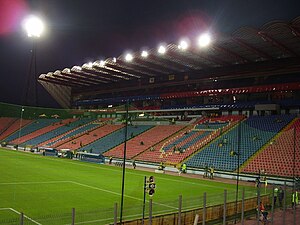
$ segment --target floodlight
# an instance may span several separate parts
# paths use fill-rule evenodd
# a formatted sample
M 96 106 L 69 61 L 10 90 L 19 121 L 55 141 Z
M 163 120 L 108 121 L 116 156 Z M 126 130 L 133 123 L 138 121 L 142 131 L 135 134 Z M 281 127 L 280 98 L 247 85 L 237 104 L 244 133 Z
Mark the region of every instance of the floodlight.
M 162 45 L 158 48 L 158 53 L 163 54 L 166 52 L 166 48 Z
M 148 52 L 144 50 L 143 52 L 142 50 L 141 56 L 145 58 L 148 57 Z
M 187 41 L 183 40 L 181 40 L 178 46 L 179 49 L 186 50 L 189 46 Z
M 117 58 L 115 57 L 113 58 L 113 62 L 117 63 L 115 62 L 117 62 Z
M 79 66 L 73 66 L 72 69 L 75 70 L 81 70 L 81 67 Z
M 105 63 L 105 61 L 103 60 L 100 61 L 100 66 L 103 67 L 104 67 Z
M 23 21 L 23 26 L 27 33 L 28 37 L 32 37 L 36 38 L 40 37 L 40 36 L 44 30 L 44 25 L 41 19 L 37 17 L 32 15 L 33 16 L 30 16 Z
M 131 62 L 133 58 L 132 54 L 128 53 L 127 53 L 125 57 L 125 60 L 129 62 L 130 60 Z
M 201 35 L 198 40 L 198 43 L 200 47 L 205 47 L 209 45 L 211 41 L 211 38 L 209 34 L 207 33 L 205 33 Z
M 70 68 L 66 68 L 66 72 L 69 73 L 71 72 Z
M 91 68 L 93 67 L 93 63 L 91 62 L 90 62 L 86 65 Z

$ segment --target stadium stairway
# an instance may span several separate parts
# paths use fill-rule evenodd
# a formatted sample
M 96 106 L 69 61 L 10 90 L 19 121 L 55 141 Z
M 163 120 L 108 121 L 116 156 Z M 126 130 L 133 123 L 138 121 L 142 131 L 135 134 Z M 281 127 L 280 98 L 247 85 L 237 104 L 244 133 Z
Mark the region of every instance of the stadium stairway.
M 125 125 L 121 124 L 117 124 L 119 125 L 106 125 L 95 130 L 91 134 L 87 134 L 87 136 L 83 137 L 83 136 L 78 138 L 81 138 L 77 140 L 77 144 L 78 142 L 80 145 L 80 141 L 82 141 L 82 146 L 78 146 L 77 151 L 84 151 L 89 152 L 95 148 L 95 146 L 97 146 L 101 139 L 105 138 L 110 135 L 123 129 Z
M 68 147 L 64 146 L 60 146 L 59 149 L 68 148 L 72 149 L 73 150 L 78 150 L 81 148 L 93 143 L 94 142 L 103 137 L 125 126 L 121 125 L 104 125 L 90 132 L 86 132 L 86 133 L 72 140 L 70 145 L 69 143 L 70 141 L 69 141 L 65 144 L 68 144 Z M 61 135 L 57 137 L 50 140 L 48 141 L 53 142 L 58 138 L 59 138 L 64 135 Z M 54 147 L 49 144 L 48 146 L 50 147 Z M 46 145 L 48 144 L 44 142 L 43 144 Z M 73 140 L 73 144 L 72 142 Z
M 0 135 L 10 127 L 17 119 L 18 118 L 6 117 L 0 117 Z
M 164 131 L 164 132 L 156 134 L 159 140 L 156 144 L 151 146 L 144 151 L 138 154 L 133 158 L 136 160 L 154 162 L 161 162 L 161 158 L 162 150 L 163 146 L 167 144 L 169 139 L 175 139 L 179 134 L 184 133 L 187 131 L 191 130 L 191 126 L 185 126 L 171 125 L 167 125 L 164 127 L 160 127 L 163 128 L 159 131 Z
M 269 142 L 268 142 L 264 148 L 248 160 L 241 168 L 242 172 L 247 173 L 258 173 L 259 170 L 264 170 L 268 174 L 270 174 L 285 177 L 293 177 L 293 174 L 300 174 L 300 156 L 299 152 L 300 146 L 299 140 L 300 136 L 300 119 L 296 118 L 289 124 Z M 294 149 L 295 151 L 295 165 L 294 162 Z
M 107 151 L 124 142 L 125 127 L 122 128 L 117 130 L 107 135 L 100 139 L 99 139 L 92 143 L 77 150 L 81 151 L 84 151 L 96 153 L 101 154 Z M 154 126 L 146 125 L 141 125 L 137 126 L 128 126 L 127 129 L 127 141 L 135 136 L 139 135 L 140 134 L 153 127 Z M 114 126 L 118 126 L 116 125 L 111 125 Z
M 283 115 L 279 116 L 263 116 L 265 117 L 256 116 L 250 117 L 246 120 L 240 123 L 241 128 L 240 149 L 240 163 L 241 164 L 237 165 L 237 159 L 230 154 L 231 151 L 237 152 L 238 140 L 238 126 L 237 126 L 225 133 L 219 138 L 206 146 L 200 151 L 187 160 L 187 165 L 191 167 L 198 167 L 203 168 L 207 165 L 208 166 L 212 166 L 216 169 L 226 171 L 234 171 L 246 161 L 254 154 L 260 149 L 271 139 L 284 127 L 294 118 L 294 116 Z M 226 139 L 227 144 L 222 143 Z M 277 118 L 280 122 L 276 122 Z
M 56 147 L 58 149 L 65 149 L 76 150 L 91 144 L 96 141 L 109 134 L 123 127 L 124 126 L 120 125 L 111 125 L 104 124 L 99 127 L 99 126 L 94 129 L 90 130 L 79 135 L 74 138 L 72 138 L 66 142 Z
M 38 119 L 34 121 L 26 126 L 22 127 L 20 130 L 20 132 L 17 132 L 12 134 L 5 139 L 5 141 L 10 142 L 14 142 L 15 139 L 22 137 L 26 135 L 34 132 L 40 129 L 44 128 L 60 121 L 59 119 Z M 23 120 L 22 121 L 23 123 Z
M 25 142 L 27 142 L 32 139 L 36 138 L 39 136 L 49 132 L 67 124 L 73 121 L 75 119 L 66 119 L 64 120 L 52 123 L 51 125 L 47 126 L 32 132 L 28 134 L 16 139 L 12 141 L 13 144 L 17 144 L 19 145 Z
M 22 119 L 22 124 L 20 119 L 18 119 L 14 121 L 6 130 L 2 132 L 0 136 L 0 140 L 4 140 L 8 137 L 14 134 L 17 136 L 19 135 L 20 128 L 23 128 L 30 124 L 34 122 L 34 120 L 32 120 Z
M 196 132 L 196 136 L 191 140 L 184 145 L 182 146 L 183 150 L 182 152 L 178 151 L 167 152 L 163 153 L 161 157 L 163 161 L 167 163 L 167 164 L 176 165 L 181 162 L 199 149 L 203 146 L 204 146 L 212 140 L 216 138 L 219 134 L 217 132 L 207 131 L 194 131 L 195 134 Z
M 158 125 L 133 138 L 128 141 L 127 142 L 127 149 L 126 158 L 131 159 L 141 153 L 148 149 L 150 150 L 151 147 L 154 146 L 160 141 L 177 132 L 185 127 L 186 126 L 178 125 Z M 114 157 L 121 158 L 123 157 L 124 143 L 122 143 L 122 144 L 115 147 L 104 154 L 106 156 L 110 156 Z
M 94 121 L 90 119 L 72 119 L 71 121 L 63 126 L 61 126 L 56 129 L 41 135 L 35 138 L 30 140 L 23 143 L 23 145 L 32 146 L 41 146 L 41 143 L 51 139 L 51 138 L 56 137 L 67 132 L 79 127 L 83 126 L 83 125 L 92 121 Z
M 98 128 L 106 124 L 107 122 L 100 120 L 96 120 L 88 123 L 84 124 L 81 126 L 75 128 L 61 135 L 60 135 L 50 142 L 49 142 L 45 145 L 55 148 L 75 139 Z
M 244 118 L 244 116 L 222 116 L 211 119 L 209 118 L 201 118 L 200 120 L 196 121 L 196 125 L 193 126 L 194 128 L 188 127 L 175 135 L 173 135 L 157 145 L 153 147 L 160 150 L 152 152 L 149 149 L 133 159 L 153 162 L 163 162 L 174 165 L 180 163 L 188 157 L 193 154 L 208 143 L 219 136 L 221 132 L 224 132 L 229 129 L 236 124 L 239 120 Z M 219 123 L 224 125 L 227 124 L 226 126 L 219 128 L 215 129 L 211 128 L 199 129 L 195 129 L 198 124 L 207 123 L 208 121 L 213 124 Z M 180 151 L 170 151 L 174 146 L 181 147 L 183 151 L 180 154 Z M 169 146 L 168 148 L 164 148 L 165 146 Z

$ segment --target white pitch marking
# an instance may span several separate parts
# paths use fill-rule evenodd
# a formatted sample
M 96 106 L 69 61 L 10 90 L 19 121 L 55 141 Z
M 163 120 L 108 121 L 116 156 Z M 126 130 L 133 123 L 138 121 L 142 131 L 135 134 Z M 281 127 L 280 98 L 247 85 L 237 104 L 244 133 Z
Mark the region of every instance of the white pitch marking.
M 174 179 L 161 177 L 158 179 L 173 181 L 177 183 L 179 182 L 180 183 L 191 184 L 201 186 L 211 187 L 220 189 L 224 189 L 224 187 L 219 187 L 214 185 L 210 185 L 198 183 L 186 181 L 181 181 Z M 100 167 L 95 165 L 91 165 L 80 163 L 72 162 L 68 162 L 64 160 L 61 160 L 57 158 L 52 158 L 48 157 L 44 159 L 50 160 L 54 160 L 52 161 L 67 163 L 76 165 L 81 166 L 92 168 L 98 168 Z M 110 169 L 110 168 L 101 167 L 101 169 L 110 171 L 119 172 L 119 170 Z M 144 174 L 135 173 L 129 172 L 125 172 L 128 174 L 136 175 L 139 176 L 143 176 L 144 178 Z M 35 157 L 35 156 L 28 154 L 23 154 L 30 157 Z M 43 159 L 43 157 L 40 157 L 40 159 Z M 234 188 L 230 188 L 228 189 L 232 189 Z
M 177 183 L 182 183 L 195 185 L 199 186 L 214 187 L 212 188 L 224 189 L 224 187 L 219 187 L 215 185 L 211 185 L 198 183 L 187 181 L 182 181 L 174 179 L 164 177 L 160 177 L 159 179 L 173 181 Z M 67 163 L 92 168 L 99 168 L 99 166 L 94 165 L 90 165 L 72 162 L 67 162 Z M 139 176 L 143 176 L 144 178 L 144 174 L 135 173 L 129 172 L 125 172 L 128 174 L 136 175 Z M 101 167 L 101 169 L 106 170 L 117 172 L 120 172 L 117 170 L 111 169 L 109 168 Z M 47 157 L 48 160 L 53 160 L 57 162 L 59 162 L 60 160 L 55 158 L 49 158 Z M 23 154 L 30 157 L 34 157 L 33 155 L 27 154 Z M 66 163 L 66 162 L 67 161 L 60 161 L 65 163 Z M 226 188 L 229 189 L 235 189 L 233 188 Z
M 70 181 L 41 181 L 39 182 L 18 182 L 4 183 L 0 183 L 0 185 L 17 185 L 22 184 L 20 185 L 31 184 L 48 184 L 63 183 L 67 183 Z
M 114 194 L 120 196 L 121 196 L 121 194 L 116 192 L 111 191 L 104 189 L 88 185 L 73 181 L 69 181 L 72 183 L 82 186 L 97 190 L 98 190 L 112 194 Z M 178 209 L 175 207 L 164 204 L 153 202 L 153 204 L 155 204 L 171 208 L 174 209 Z M 124 195 L 126 197 L 137 200 L 142 201 L 143 201 L 143 199 L 137 198 L 132 196 Z
M 10 210 L 14 212 L 19 215 L 22 213 L 12 208 L 0 208 L 0 210 Z M 42 225 L 42 224 L 25 215 L 26 214 L 23 214 L 25 218 L 38 225 Z

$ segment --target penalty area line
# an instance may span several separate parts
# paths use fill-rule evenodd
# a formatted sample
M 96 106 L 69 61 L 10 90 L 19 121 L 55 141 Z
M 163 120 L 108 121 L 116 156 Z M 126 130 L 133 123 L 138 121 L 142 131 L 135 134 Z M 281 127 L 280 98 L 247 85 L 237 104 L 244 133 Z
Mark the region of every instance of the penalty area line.
M 38 225 L 42 225 L 42 224 L 36 221 L 28 216 L 27 216 L 24 214 L 23 213 L 24 218 L 25 218 Z M 22 213 L 12 208 L 0 208 L 0 210 L 8 210 L 12 211 L 17 214 L 19 215 Z

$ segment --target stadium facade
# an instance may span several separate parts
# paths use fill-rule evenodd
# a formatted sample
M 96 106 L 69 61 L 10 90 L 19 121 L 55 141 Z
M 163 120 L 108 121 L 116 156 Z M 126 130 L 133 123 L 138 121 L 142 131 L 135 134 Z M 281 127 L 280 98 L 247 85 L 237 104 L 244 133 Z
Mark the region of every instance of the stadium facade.
M 299 99 L 300 82 L 298 76 L 300 69 L 300 16 L 289 22 L 273 21 L 266 24 L 259 29 L 248 27 L 243 27 L 228 36 L 215 34 L 211 44 L 203 49 L 193 44 L 186 49 L 176 44 L 166 44 L 164 54 L 159 53 L 156 48 L 146 51 L 121 55 L 117 58 L 108 58 L 104 60 L 98 60 L 93 62 L 40 75 L 38 81 L 53 97 L 63 108 L 96 109 L 106 107 L 111 104 L 118 105 L 123 104 L 128 100 L 141 110 L 154 109 L 193 108 L 216 108 L 224 110 L 230 113 L 236 110 L 240 113 L 246 112 L 250 114 L 256 113 L 255 106 L 259 104 L 275 104 L 271 110 L 277 112 L 281 110 L 285 112 L 299 113 Z

